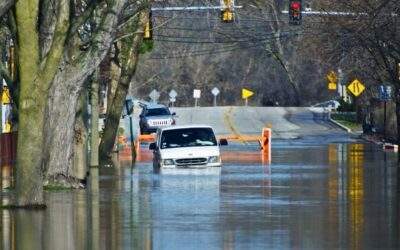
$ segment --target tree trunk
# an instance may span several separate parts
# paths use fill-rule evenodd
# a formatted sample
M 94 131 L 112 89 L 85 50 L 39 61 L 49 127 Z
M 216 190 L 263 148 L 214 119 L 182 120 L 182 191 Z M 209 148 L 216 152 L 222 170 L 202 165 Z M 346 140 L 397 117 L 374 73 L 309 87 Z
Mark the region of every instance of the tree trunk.
M 20 75 L 20 94 L 19 117 L 19 129 L 17 147 L 18 152 L 17 156 L 16 177 L 16 184 L 17 206 L 40 206 L 44 204 L 41 168 L 42 159 L 43 131 L 45 100 L 46 96 L 41 95 L 39 83 L 37 77 L 39 69 L 38 67 L 39 61 L 38 35 L 36 31 L 36 19 L 38 12 L 38 0 L 31 0 L 29 1 L 19 1 L 16 5 L 16 15 L 18 26 L 18 38 L 21 42 L 19 49 L 19 55 L 20 61 L 19 65 Z
M 80 181 L 85 180 L 87 176 L 88 164 L 87 160 L 87 133 L 88 127 L 87 120 L 88 122 L 87 103 L 87 95 L 86 91 L 82 91 L 76 115 L 74 143 L 74 158 L 73 162 L 74 166 L 73 175 L 76 178 Z
M 118 22 L 118 16 L 114 13 L 120 13 L 122 9 L 125 5 L 126 1 L 119 0 L 117 1 L 110 1 L 107 14 L 103 19 L 99 32 L 96 36 L 97 45 L 91 47 L 87 53 L 83 54 L 78 50 L 74 56 L 67 52 L 65 53 L 63 63 L 59 66 L 59 70 L 54 79 L 47 105 L 46 134 L 45 149 L 45 176 L 47 184 L 53 183 L 69 187 L 74 187 L 79 186 L 78 180 L 72 171 L 74 150 L 74 136 L 75 114 L 77 106 L 77 101 L 85 80 L 91 75 L 107 54 L 115 36 L 115 32 Z
M 107 110 L 107 117 L 103 136 L 99 147 L 100 155 L 100 159 L 106 161 L 110 160 L 117 134 L 122 110 L 124 106 L 125 100 L 129 90 L 130 83 L 135 74 L 139 57 L 139 51 L 141 43 L 142 43 L 144 27 L 148 20 L 149 10 L 145 9 L 140 12 L 139 20 L 135 36 L 132 43 L 124 41 L 121 50 L 129 52 L 126 59 L 123 63 L 120 79 L 112 102 L 109 106 L 109 110 Z
M 107 100 L 107 107 L 106 112 L 111 109 L 112 102 L 115 96 L 116 90 L 119 83 L 119 80 L 121 76 L 121 68 L 116 64 L 112 61 L 111 60 L 110 67 L 110 80 L 108 85 Z
M 62 185 L 67 187 L 79 185 L 79 180 L 75 177 L 71 167 L 73 166 L 73 159 L 75 131 L 74 129 L 77 106 L 77 102 L 79 98 L 81 82 L 85 82 L 83 78 L 76 81 L 64 81 L 68 78 L 60 78 L 54 82 L 53 88 L 50 91 L 49 102 L 47 106 L 46 133 L 45 146 L 46 150 L 45 154 L 46 174 L 45 176 L 46 180 L 45 185 L 51 184 Z
M 98 167 L 99 165 L 99 75 L 95 73 L 93 78 L 91 82 L 91 126 L 90 147 L 90 167 Z

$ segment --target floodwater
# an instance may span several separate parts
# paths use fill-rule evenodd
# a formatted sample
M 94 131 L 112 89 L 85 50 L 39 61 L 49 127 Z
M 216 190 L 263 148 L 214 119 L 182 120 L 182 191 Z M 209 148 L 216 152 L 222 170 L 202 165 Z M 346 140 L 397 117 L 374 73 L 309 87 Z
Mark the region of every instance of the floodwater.
M 331 144 L 321 146 L 280 146 L 273 149 L 272 165 L 263 165 L 258 152 L 224 151 L 225 163 L 222 168 L 195 170 L 185 169 L 154 172 L 150 161 L 140 162 L 133 169 L 128 165 L 115 168 L 92 169 L 88 189 L 69 192 L 46 192 L 48 208 L 43 211 L 1 210 L 0 249 L 203 249 L 330 249 L 335 248 L 358 249 L 400 249 L 400 200 L 400 174 L 396 164 L 397 154 L 389 152 L 384 152 L 370 144 Z M 7 192 L 3 193 L 3 199 L 7 199 Z

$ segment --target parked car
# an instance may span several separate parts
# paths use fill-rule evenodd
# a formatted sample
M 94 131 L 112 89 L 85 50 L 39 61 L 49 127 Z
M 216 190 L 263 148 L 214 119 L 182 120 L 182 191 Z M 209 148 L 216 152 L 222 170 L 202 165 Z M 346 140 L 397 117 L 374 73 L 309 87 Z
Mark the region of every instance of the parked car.
M 142 111 L 140 115 L 139 128 L 140 126 L 140 133 L 143 134 L 155 133 L 158 128 L 174 125 L 176 124 L 175 117 L 176 113 L 171 113 L 168 107 L 160 104 L 152 104 L 143 106 Z
M 203 125 L 189 125 L 187 126 L 175 126 L 166 128 L 162 128 L 157 131 L 156 142 L 150 144 L 149 148 L 153 151 L 153 164 L 155 168 L 195 168 L 218 167 L 222 165 L 219 146 L 222 145 L 227 145 L 227 139 L 221 139 L 218 144 L 212 127 Z

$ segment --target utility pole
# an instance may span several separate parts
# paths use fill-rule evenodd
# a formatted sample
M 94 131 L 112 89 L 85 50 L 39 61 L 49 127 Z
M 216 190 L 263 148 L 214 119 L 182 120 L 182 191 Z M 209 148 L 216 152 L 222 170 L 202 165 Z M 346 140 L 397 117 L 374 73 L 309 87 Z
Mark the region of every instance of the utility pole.
M 136 162 L 136 158 L 137 156 L 135 148 L 136 145 L 135 144 L 133 132 L 133 122 L 132 118 L 133 108 L 133 102 L 130 100 L 126 100 L 125 103 L 126 112 L 129 117 L 130 129 L 131 150 L 132 163 Z M 132 105 L 132 110 L 130 106 L 130 105 Z

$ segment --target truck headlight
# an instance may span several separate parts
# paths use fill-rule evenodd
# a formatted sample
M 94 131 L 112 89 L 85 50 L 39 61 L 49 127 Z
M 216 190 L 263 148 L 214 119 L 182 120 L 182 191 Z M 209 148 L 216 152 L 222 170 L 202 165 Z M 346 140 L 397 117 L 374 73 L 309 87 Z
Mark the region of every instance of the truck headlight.
M 219 163 L 220 161 L 220 156 L 212 156 L 210 157 L 208 162 L 211 163 Z
M 174 163 L 173 159 L 164 159 L 163 161 L 163 165 L 174 165 Z

